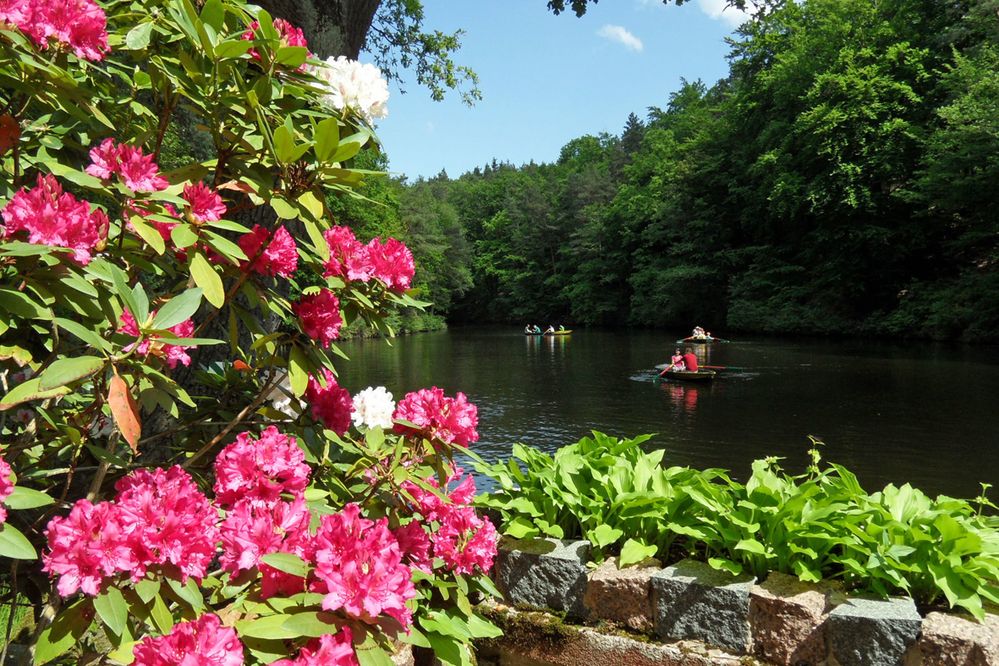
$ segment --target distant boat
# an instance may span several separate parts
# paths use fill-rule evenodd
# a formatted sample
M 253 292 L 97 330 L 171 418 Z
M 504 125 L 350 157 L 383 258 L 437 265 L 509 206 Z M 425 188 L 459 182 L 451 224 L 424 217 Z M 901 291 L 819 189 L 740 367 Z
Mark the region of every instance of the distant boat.
M 692 336 L 676 340 L 676 344 L 702 344 L 725 343 L 729 342 L 729 340 L 713 337 L 706 336 L 702 337 Z
M 702 382 L 711 381 L 718 374 L 712 370 L 684 371 L 669 370 L 660 375 L 663 378 L 680 381 L 697 382 Z
M 568 335 L 574 332 L 570 329 L 566 329 L 564 330 L 559 330 L 552 332 L 545 332 L 544 335 L 553 335 L 557 336 L 562 335 Z
M 524 335 L 529 336 L 539 336 L 543 335 L 543 333 L 539 331 L 540 332 L 525 332 Z

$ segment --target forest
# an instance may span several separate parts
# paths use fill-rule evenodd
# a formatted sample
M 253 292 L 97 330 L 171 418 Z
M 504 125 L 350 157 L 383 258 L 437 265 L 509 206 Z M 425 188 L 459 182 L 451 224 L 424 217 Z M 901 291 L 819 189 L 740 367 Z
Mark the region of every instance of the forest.
M 516 166 L 497 160 L 457 177 L 370 182 L 365 195 L 386 205 L 377 210 L 337 201 L 341 217 L 364 234 L 395 233 L 406 239 L 418 257 L 420 296 L 434 302 L 433 314 L 453 322 L 547 323 L 687 327 L 699 321 L 714 331 L 884 336 L 976 340 L 999 340 L 999 188 L 999 0 L 808 0 L 783 4 L 743 25 L 731 39 L 729 76 L 713 84 L 687 80 L 659 106 L 622 118 L 622 133 L 582 136 L 567 143 L 555 163 Z M 386 165 L 385 156 L 366 158 L 373 166 Z

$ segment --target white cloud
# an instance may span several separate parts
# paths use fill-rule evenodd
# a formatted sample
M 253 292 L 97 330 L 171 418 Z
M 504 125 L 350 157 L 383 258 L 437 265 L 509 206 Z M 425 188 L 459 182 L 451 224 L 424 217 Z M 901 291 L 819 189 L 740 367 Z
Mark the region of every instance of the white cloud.
M 617 42 L 634 51 L 642 51 L 644 46 L 641 40 L 622 26 L 607 24 L 600 28 L 597 32 L 598 35 L 611 41 Z
M 737 27 L 749 19 L 751 15 L 747 12 L 728 6 L 727 0 L 697 0 L 699 9 L 713 19 L 723 21 L 733 27 Z

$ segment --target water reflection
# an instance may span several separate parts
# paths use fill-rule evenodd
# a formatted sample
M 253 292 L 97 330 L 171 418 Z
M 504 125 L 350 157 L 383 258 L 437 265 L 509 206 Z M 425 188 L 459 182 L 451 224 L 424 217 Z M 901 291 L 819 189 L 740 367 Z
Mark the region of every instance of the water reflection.
M 664 382 L 662 385 L 663 389 L 667 391 L 673 405 L 675 411 L 684 412 L 688 414 L 692 414 L 696 411 L 698 398 L 698 393 L 699 387 L 692 385 L 686 385 L 679 382 Z

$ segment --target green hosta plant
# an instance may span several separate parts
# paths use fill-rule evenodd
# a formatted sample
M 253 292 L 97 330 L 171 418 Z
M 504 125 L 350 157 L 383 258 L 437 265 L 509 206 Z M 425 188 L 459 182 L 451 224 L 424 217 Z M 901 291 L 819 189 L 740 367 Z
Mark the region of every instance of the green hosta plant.
M 806 581 L 838 579 L 849 589 L 884 595 L 906 593 L 926 607 L 943 602 L 983 618 L 985 603 L 999 603 L 999 520 L 982 514 L 981 507 L 995 507 L 983 496 L 973 503 L 942 496 L 934 500 L 907 485 L 897 488 L 891 485 L 872 495 L 865 492 L 853 474 L 837 464 L 823 466 L 817 448 L 811 451 L 813 463 L 804 475 L 787 475 L 773 458 L 755 461 L 746 484 L 735 482 L 723 471 L 661 466 L 663 451 L 644 452 L 641 446 L 649 437 L 621 440 L 597 433 L 550 455 L 518 445 L 509 461 L 479 468 L 496 482 L 498 491 L 478 497 L 479 504 L 500 513 L 503 533 L 512 537 L 588 538 L 597 561 L 616 553 L 621 567 L 654 555 L 667 563 L 693 556 L 732 573 L 751 573 L 762 579 L 771 571 L 793 574 Z

